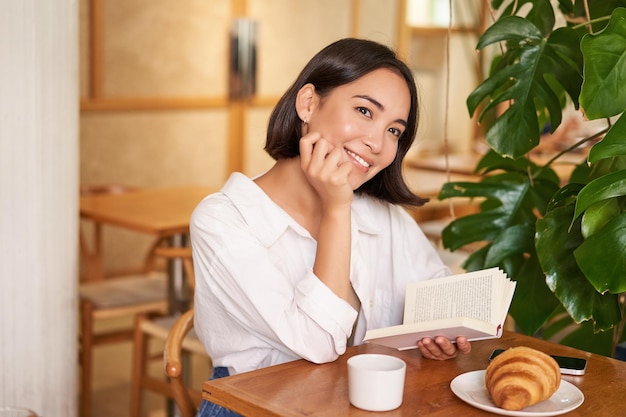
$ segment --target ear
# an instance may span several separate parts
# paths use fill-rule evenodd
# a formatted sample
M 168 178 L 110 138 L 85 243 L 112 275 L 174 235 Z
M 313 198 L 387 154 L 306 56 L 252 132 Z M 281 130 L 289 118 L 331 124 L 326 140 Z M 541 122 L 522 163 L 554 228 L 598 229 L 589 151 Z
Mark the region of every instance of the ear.
M 319 99 L 316 93 L 314 84 L 308 83 L 303 86 L 298 92 L 296 99 L 296 110 L 299 117 L 303 122 L 309 122 L 311 118 L 313 112 L 317 106 Z

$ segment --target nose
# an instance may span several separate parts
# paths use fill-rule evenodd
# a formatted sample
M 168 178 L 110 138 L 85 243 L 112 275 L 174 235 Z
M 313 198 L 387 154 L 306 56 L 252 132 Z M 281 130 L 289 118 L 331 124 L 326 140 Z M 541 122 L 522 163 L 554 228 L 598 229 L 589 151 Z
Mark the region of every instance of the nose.
M 370 149 L 372 153 L 376 154 L 381 152 L 383 141 L 383 135 L 372 132 L 368 135 L 366 136 L 364 140 L 364 144 Z

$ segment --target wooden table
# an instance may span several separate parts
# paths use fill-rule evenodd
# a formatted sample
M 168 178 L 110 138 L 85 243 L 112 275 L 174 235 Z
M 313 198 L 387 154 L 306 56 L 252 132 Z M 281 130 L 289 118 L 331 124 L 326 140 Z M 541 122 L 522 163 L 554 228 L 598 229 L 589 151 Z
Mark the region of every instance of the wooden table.
M 483 155 L 471 152 L 460 154 L 451 154 L 447 156 L 438 154 L 432 155 L 410 155 L 405 158 L 405 165 L 407 168 L 445 173 L 475 176 L 475 169 Z M 575 166 L 586 160 L 587 155 L 587 151 L 574 152 L 563 155 L 558 159 L 552 163 L 551 167 L 562 181 L 562 185 L 566 184 Z M 528 155 L 531 161 L 540 166 L 547 164 L 556 154 L 556 150 L 548 153 L 533 152 Z M 450 181 L 460 181 L 455 178 Z
M 190 186 L 186 187 L 152 188 L 140 189 L 132 192 L 117 194 L 98 194 L 80 197 L 80 213 L 82 217 L 158 236 L 170 236 L 188 232 L 190 215 L 201 199 L 214 191 L 207 187 Z
M 439 154 L 433 155 L 424 155 L 420 156 L 412 155 L 406 157 L 405 162 L 407 167 L 438 172 L 448 172 L 455 174 L 470 175 L 474 175 L 474 171 L 482 156 L 472 152 L 460 154 L 449 154 L 448 156 Z
M 378 353 L 391 354 L 407 361 L 407 371 L 403 403 L 399 409 L 383 413 L 388 417 L 411 416 L 477 416 L 494 415 L 467 404 L 456 397 L 450 389 L 451 380 L 462 373 L 486 368 L 489 356 L 494 349 L 523 345 L 536 348 L 550 354 L 584 357 L 588 359 L 586 375 L 576 377 L 563 375 L 563 379 L 577 386 L 585 396 L 584 404 L 565 415 L 569 417 L 622 416 L 626 414 L 624 399 L 626 392 L 626 363 L 617 360 L 506 331 L 502 338 L 473 342 L 471 353 L 452 360 L 442 362 L 423 359 L 418 350 L 402 351 L 370 344 L 350 348 L 336 362 L 319 365 L 300 360 L 203 383 L 203 398 L 229 408 L 246 416 L 276 416 L 289 417 L 312 416 L 372 416 L 378 414 L 361 410 L 350 405 L 348 397 L 347 368 L 346 360 L 353 355 L 363 353 Z
M 169 239 L 172 246 L 180 246 L 184 244 L 184 237 L 188 234 L 190 217 L 197 204 L 206 196 L 216 190 L 205 187 L 190 186 L 186 187 L 150 188 L 119 194 L 97 194 L 80 197 L 80 216 L 84 218 L 153 235 L 159 237 L 165 237 Z M 170 307 L 172 313 L 184 310 L 184 280 L 181 262 L 172 262 L 169 269 L 169 285 Z

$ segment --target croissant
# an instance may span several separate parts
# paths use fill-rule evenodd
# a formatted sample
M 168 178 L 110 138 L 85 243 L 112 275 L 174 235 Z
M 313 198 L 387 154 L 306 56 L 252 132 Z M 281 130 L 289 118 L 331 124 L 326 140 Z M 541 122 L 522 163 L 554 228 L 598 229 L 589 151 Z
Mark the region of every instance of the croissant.
M 485 378 L 485 384 L 492 400 L 497 407 L 507 410 L 517 411 L 550 398 L 559 387 L 561 378 L 559 366 L 553 358 L 543 352 L 527 347 L 520 346 L 508 349 L 493 359 L 486 369 Z

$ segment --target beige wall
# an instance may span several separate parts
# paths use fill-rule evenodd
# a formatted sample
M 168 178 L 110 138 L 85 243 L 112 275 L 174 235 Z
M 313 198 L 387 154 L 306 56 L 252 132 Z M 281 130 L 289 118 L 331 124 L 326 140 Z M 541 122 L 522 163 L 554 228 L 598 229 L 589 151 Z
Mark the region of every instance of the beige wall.
M 97 57 L 99 68 L 90 68 L 90 42 L 89 0 L 80 0 L 81 10 L 80 70 L 82 107 L 80 122 L 80 183 L 123 183 L 145 187 L 195 184 L 219 187 L 226 179 L 230 170 L 229 147 L 236 145 L 229 129 L 227 74 L 228 34 L 234 10 L 244 4 L 247 16 L 259 23 L 257 97 L 248 107 L 243 120 L 244 136 L 239 147 L 242 170 L 249 175 L 257 175 L 269 167 L 273 161 L 263 152 L 267 119 L 275 101 L 289 85 L 309 58 L 322 47 L 337 39 L 348 36 L 366 37 L 397 47 L 400 41 L 398 22 L 401 0 L 246 0 L 162 0 L 155 2 L 144 0 L 97 0 L 101 6 L 99 37 L 102 55 Z M 430 119 L 424 120 L 419 149 L 437 149 L 441 147 L 442 82 L 441 67 L 424 69 L 413 56 L 419 83 L 423 86 L 424 112 Z M 110 228 L 106 252 L 117 267 L 133 264 L 147 247 L 148 238 Z M 459 143 L 467 142 L 467 128 L 458 129 L 459 117 L 454 122 Z M 454 86 L 457 97 L 466 93 L 462 87 Z M 98 84 L 92 89 L 93 73 Z

